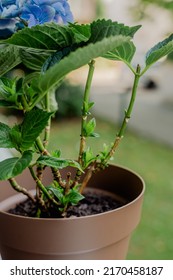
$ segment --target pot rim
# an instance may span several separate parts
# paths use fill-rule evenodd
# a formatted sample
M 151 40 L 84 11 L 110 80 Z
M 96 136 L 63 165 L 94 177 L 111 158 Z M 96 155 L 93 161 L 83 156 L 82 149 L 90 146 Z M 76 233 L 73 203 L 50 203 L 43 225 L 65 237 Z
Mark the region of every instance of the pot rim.
M 93 218 L 97 216 L 107 215 L 112 213 L 115 212 L 120 211 L 128 207 L 129 207 L 142 197 L 144 193 L 146 188 L 145 183 L 143 179 L 138 173 L 127 167 L 121 166 L 123 165 L 109 164 L 110 165 L 115 166 L 121 169 L 123 169 L 131 173 L 137 177 L 141 181 L 142 185 L 142 189 L 140 193 L 136 198 L 131 201 L 126 203 L 126 204 L 115 209 L 100 213 L 96 214 L 78 217 L 66 218 L 67 217 L 61 218 L 40 218 L 34 217 L 22 216 L 14 214 L 9 213 L 5 211 L 1 210 L 1 204 L 10 199 L 10 197 L 6 199 L 1 202 L 0 203 L 0 214 L 4 214 L 8 216 L 6 217 L 15 217 L 18 219 L 24 219 L 38 221 L 61 221 L 69 221 L 82 219 Z M 16 198 L 21 196 L 21 202 L 24 198 L 25 201 L 26 197 L 25 196 L 19 193 L 18 195 L 18 193 L 11 196 L 12 197 L 16 196 Z

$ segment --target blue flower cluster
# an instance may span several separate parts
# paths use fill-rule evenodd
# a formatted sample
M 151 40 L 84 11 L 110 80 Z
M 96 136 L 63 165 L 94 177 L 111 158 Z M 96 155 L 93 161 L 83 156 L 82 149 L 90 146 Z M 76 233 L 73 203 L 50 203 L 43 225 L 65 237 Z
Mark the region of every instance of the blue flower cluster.
M 19 17 L 22 11 L 22 5 L 27 1 L 21 0 L 0 0 L 0 39 L 7 38 L 12 35 L 15 31 L 23 27 L 18 17 Z
M 24 6 L 23 10 L 22 11 L 21 18 L 27 21 L 29 27 L 39 24 L 43 24 L 43 23 L 52 21 L 65 23 L 73 21 L 73 17 L 68 3 L 67 0 L 29 0 Z
M 62 23 L 66 24 L 73 21 L 73 16 L 71 12 L 70 7 L 67 0 L 0 0 L 0 38 L 8 38 L 12 34 L 18 30 L 23 28 L 25 23 L 30 27 L 47 22 L 53 21 L 58 23 Z

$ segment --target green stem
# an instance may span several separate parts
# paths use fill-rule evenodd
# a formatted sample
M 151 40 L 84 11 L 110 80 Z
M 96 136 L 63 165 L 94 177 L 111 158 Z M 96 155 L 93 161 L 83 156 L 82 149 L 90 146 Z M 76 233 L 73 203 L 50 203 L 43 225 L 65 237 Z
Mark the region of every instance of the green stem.
M 36 140 L 36 144 L 38 149 L 39 149 L 40 153 L 46 155 L 51 155 L 49 153 L 45 148 L 42 142 L 40 137 L 39 136 Z
M 84 130 L 87 120 L 87 119 L 89 112 L 89 99 L 91 86 L 94 72 L 95 68 L 95 62 L 93 59 L 89 64 L 89 69 L 86 83 L 85 88 L 83 102 L 82 111 L 81 128 L 81 132 L 80 145 L 79 152 L 78 161 L 82 167 L 82 160 L 83 154 L 85 150 L 86 145 L 85 128 Z M 73 182 L 72 187 L 73 187 L 77 184 L 80 179 L 81 174 L 82 174 L 80 170 L 77 170 L 75 178 Z
M 64 187 L 64 181 L 63 183 L 61 175 L 58 169 L 52 167 L 52 169 L 51 167 L 52 173 L 54 177 L 55 181 L 57 181 L 61 187 Z M 41 154 L 50 156 L 49 152 L 46 150 L 39 136 L 36 140 L 36 144 Z
M 134 83 L 133 85 L 131 97 L 128 108 L 125 112 L 125 116 L 123 120 L 122 124 L 118 133 L 116 137 L 113 145 L 111 149 L 108 154 L 104 160 L 104 166 L 108 161 L 111 157 L 112 157 L 115 152 L 115 151 L 118 146 L 124 135 L 125 130 L 129 121 L 134 105 L 136 97 L 139 80 L 141 76 L 140 73 L 141 69 L 139 65 L 138 64 L 136 69 Z
M 140 70 L 141 70 L 139 65 L 137 65 L 137 67 L 135 75 L 134 84 L 133 83 L 132 93 L 129 105 L 127 111 L 126 111 L 124 119 L 122 125 L 118 134 L 118 137 L 123 137 L 124 133 L 125 130 L 129 120 L 131 116 L 131 115 L 134 105 L 136 97 L 138 85 L 140 77 Z
M 136 73 L 136 69 L 133 68 L 131 64 L 132 63 L 127 62 L 126 60 L 122 60 L 128 67 L 132 72 L 135 76 Z
M 83 193 L 84 189 L 86 188 L 87 184 L 91 177 L 93 173 L 96 169 L 96 161 L 94 161 L 90 166 L 87 171 L 86 175 L 85 176 L 80 187 L 80 193 Z
M 30 107 L 29 107 L 25 97 L 23 94 L 21 98 L 24 111 L 29 111 L 30 109 Z
M 46 209 L 46 205 L 44 200 L 43 199 L 43 193 L 38 183 L 38 182 L 39 181 L 37 180 L 41 181 L 39 177 L 35 175 L 34 170 L 32 166 L 29 166 L 29 169 L 32 176 L 36 183 L 36 198 L 39 206 L 40 204 L 41 208 Z M 36 216 L 39 217 L 40 217 L 41 213 L 41 209 L 39 208 L 38 208 Z M 38 178 L 38 180 L 36 179 Z
M 42 165 L 38 165 L 36 171 L 37 176 L 40 181 L 42 181 L 43 173 L 43 166 Z M 43 199 L 43 194 L 40 189 L 38 185 L 36 183 L 36 194 L 37 200 L 41 201 L 42 203 Z
M 145 66 L 146 67 L 142 70 L 140 75 L 143 76 L 147 70 L 151 67 L 152 63 L 151 65 Z
M 48 199 L 55 204 L 59 206 L 59 203 L 55 200 L 53 198 L 42 183 L 36 175 L 32 167 L 30 165 L 29 168 L 31 174 L 37 185 Z
M 11 185 L 15 191 L 23 193 L 25 195 L 35 203 L 35 198 L 27 191 L 28 190 L 24 188 L 19 185 L 14 178 L 10 178 L 9 181 Z
M 48 123 L 45 129 L 45 134 L 43 143 L 45 148 L 48 146 L 50 135 L 51 120 L 51 116 L 48 121 Z M 50 112 L 50 102 L 49 93 L 47 93 L 45 97 L 45 108 L 47 112 Z
M 85 149 L 86 143 L 86 139 L 84 129 L 85 125 L 87 121 L 87 117 L 89 112 L 89 98 L 92 81 L 95 67 L 94 68 L 95 62 L 93 59 L 89 64 L 89 70 L 87 79 L 85 88 L 84 95 L 82 111 L 81 129 L 81 135 L 80 144 L 79 155 L 78 160 L 81 165 L 82 165 L 82 156 Z
M 42 144 L 41 138 L 38 137 L 36 141 L 37 146 L 40 152 L 47 155 L 49 154 L 46 148 L 48 144 L 50 133 L 51 118 L 50 118 L 47 125 L 45 129 L 45 134 L 43 143 Z M 37 176 L 40 181 L 42 181 L 43 166 L 39 165 L 37 167 Z M 45 108 L 48 113 L 50 110 L 49 94 L 47 93 L 45 97 Z M 41 200 L 42 200 L 42 191 L 41 193 L 40 189 L 38 185 L 36 186 L 37 192 L 37 198 Z

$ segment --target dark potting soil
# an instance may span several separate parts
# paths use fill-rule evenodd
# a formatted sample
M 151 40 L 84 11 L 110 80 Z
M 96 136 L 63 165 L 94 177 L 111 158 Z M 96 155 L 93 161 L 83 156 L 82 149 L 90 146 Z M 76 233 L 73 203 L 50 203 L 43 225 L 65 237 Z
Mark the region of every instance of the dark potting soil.
M 97 214 L 109 211 L 117 208 L 123 205 L 122 202 L 117 201 L 111 197 L 107 195 L 100 194 L 96 194 L 92 192 L 87 192 L 84 199 L 80 201 L 78 205 L 69 207 L 66 214 L 66 217 L 80 217 L 84 216 Z M 22 216 L 35 217 L 36 215 L 37 210 L 37 206 L 33 204 L 32 200 L 27 199 L 27 200 L 19 204 L 14 208 L 9 210 L 9 213 Z M 57 211 L 54 209 L 52 209 L 51 214 L 51 216 L 43 215 L 42 218 L 56 218 L 57 216 Z

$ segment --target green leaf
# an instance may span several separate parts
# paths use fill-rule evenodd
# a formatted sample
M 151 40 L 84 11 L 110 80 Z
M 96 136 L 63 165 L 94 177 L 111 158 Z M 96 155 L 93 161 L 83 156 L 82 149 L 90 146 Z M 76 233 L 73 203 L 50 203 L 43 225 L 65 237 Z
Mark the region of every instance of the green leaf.
M 133 42 L 130 41 L 117 48 L 114 50 L 110 51 L 102 57 L 112 60 L 116 60 L 122 61 L 128 64 L 129 63 L 131 62 L 136 50 L 136 48 L 133 43 Z
M 91 60 L 104 55 L 105 54 L 109 51 L 114 50 L 121 45 L 131 40 L 129 39 L 131 38 L 120 35 L 118 35 L 118 36 L 106 38 L 101 41 L 94 44 L 89 44 L 89 45 L 82 48 L 80 48 L 73 52 L 68 56 L 63 59 L 57 64 L 56 64 L 52 67 L 44 74 L 40 77 L 37 87 L 37 90 L 41 92 L 42 92 L 43 96 L 46 90 L 47 91 L 52 87 L 56 85 L 58 81 L 62 79 L 65 75 L 74 70 L 79 68 L 84 65 L 90 62 Z M 42 95 L 40 95 L 41 99 Z
M 48 121 L 52 113 L 49 113 L 40 109 L 34 109 L 26 113 L 22 124 L 21 125 L 21 135 L 22 139 L 21 140 L 21 144 L 20 148 L 23 150 L 27 150 L 28 149 L 33 145 L 35 141 L 47 124 Z
M 72 44 L 74 39 L 72 35 L 74 35 L 73 34 L 68 26 L 64 26 L 53 23 L 48 23 L 41 25 L 37 25 L 31 28 L 27 28 L 27 27 L 16 33 L 8 39 L 4 41 L 8 44 L 16 45 L 21 47 L 33 49 L 48 50 L 60 50 L 63 48 Z
M 101 19 L 103 20 L 98 20 L 91 23 L 91 36 L 89 40 L 89 42 L 95 43 L 111 36 L 120 35 L 126 36 L 133 37 L 134 35 L 141 26 L 141 25 L 130 27 L 123 24 L 116 22 L 111 21 L 113 20 L 109 20 Z
M 86 169 L 90 163 L 94 161 L 95 159 L 96 161 L 96 158 L 93 153 L 90 147 L 89 146 L 85 152 L 84 152 L 82 156 L 83 164 L 84 169 Z
M 40 156 L 37 160 L 37 162 L 43 165 L 48 166 L 55 168 L 62 169 L 69 166 L 74 167 L 78 169 L 82 172 L 83 172 L 79 163 L 73 160 L 65 159 L 63 159 L 55 157 L 43 155 L 44 156 Z
M 104 161 L 108 154 L 111 148 L 112 147 L 108 147 L 110 146 L 104 143 L 103 145 L 103 149 L 104 150 L 100 151 L 98 158 L 102 161 L 100 162 Z
M 90 102 L 89 104 L 88 102 L 88 112 L 89 110 L 90 109 L 93 107 L 95 103 L 94 102 Z
M 3 123 L 0 122 L 0 147 L 3 148 L 13 148 L 14 146 L 13 141 L 12 143 L 10 135 L 11 129 L 8 125 L 7 125 Z
M 55 53 L 52 51 L 46 51 L 34 49 L 21 49 L 20 52 L 20 56 L 23 63 L 27 68 L 37 71 L 41 71 L 41 69 L 46 60 L 49 58 L 52 53 Z
M 93 133 L 96 126 L 96 122 L 95 118 L 92 118 L 89 122 L 84 125 L 84 129 L 83 133 L 85 137 L 91 137 L 89 136 L 94 137 L 94 133 Z
M 0 176 L 0 180 L 7 180 L 20 174 L 21 174 L 24 169 L 29 166 L 30 163 L 32 159 L 32 153 L 31 151 L 28 151 L 24 152 L 21 158 L 16 157 L 7 159 L 1 162 L 0 163 L 0 171 L 1 169 Z
M 160 42 L 157 44 L 147 52 L 146 57 L 146 66 L 148 67 L 152 65 L 152 64 L 156 62 L 160 59 L 167 55 L 173 51 L 173 34 L 170 35 L 170 36 L 161 42 Z
M 48 58 L 45 62 L 42 67 L 42 71 L 44 72 L 54 65 L 54 64 L 59 63 L 61 59 L 62 59 L 66 56 L 73 50 L 73 45 L 72 47 L 67 47 L 62 49 L 64 50 L 59 51 L 48 57 Z
M 84 101 L 83 108 L 83 113 L 85 114 L 89 114 L 89 110 L 94 106 L 94 102 L 89 103 Z
M 12 108 L 16 108 L 14 109 L 19 108 L 12 102 L 11 102 L 4 100 L 0 100 L 0 107 Z
M 73 24 L 66 26 L 59 25 L 54 23 L 46 23 L 44 24 L 35 26 L 31 28 L 25 28 L 19 31 L 9 38 L 9 39 L 2 41 L 8 44 L 14 46 L 9 46 L 9 48 L 16 48 L 20 55 L 20 59 L 23 63 L 25 65 L 29 68 L 40 72 L 42 66 L 48 58 L 56 52 L 63 53 L 64 58 L 64 49 L 69 47 L 69 51 L 74 50 L 74 46 L 76 48 L 79 43 L 88 41 L 90 34 L 90 25 L 81 25 Z M 6 60 L 2 57 L 2 62 L 6 64 Z M 15 59 L 12 60 L 15 61 Z
M 5 43 L 14 45 L 26 48 L 44 50 L 55 50 L 57 51 L 62 49 L 65 47 L 82 42 L 87 42 L 91 34 L 90 29 L 90 25 L 68 24 L 70 25 L 60 25 L 52 22 L 50 23 L 46 23 L 41 25 L 37 25 L 31 28 L 25 28 L 19 31 L 9 38 L 3 41 Z
M 61 150 L 56 150 L 52 152 L 52 156 L 58 158 L 60 158 L 61 154 Z
M 4 45 L 0 46 L 0 76 L 4 75 L 6 73 L 16 66 L 21 63 L 21 59 L 19 55 L 19 49 L 14 46 L 11 46 Z
M 63 200 L 63 196 L 64 197 L 63 193 L 63 189 L 59 187 L 57 188 L 51 186 L 46 188 L 51 191 L 55 196 L 57 199 L 58 197 L 58 199 L 62 204 Z
M 1 102 L 0 106 L 9 107 L 14 107 L 14 108 L 18 107 L 19 103 L 18 102 L 18 98 L 21 94 L 21 88 L 23 79 L 11 78 L 1 77 L 0 80 L 0 104 Z
M 16 80 L 14 79 L 9 79 L 5 77 L 2 77 L 0 80 L 0 97 L 3 98 L 9 99 L 8 98 L 8 97 L 15 94 L 15 88 L 16 90 L 15 84 L 16 86 Z
M 129 27 L 117 22 L 112 22 L 111 20 L 107 20 L 103 19 L 104 20 L 99 20 L 91 24 L 91 31 L 92 35 L 89 41 L 92 42 L 96 42 L 102 40 L 103 38 L 107 38 L 111 36 L 120 35 L 126 36 L 133 37 L 134 35 L 141 26 L 141 25 Z M 102 57 L 113 60 L 118 60 L 123 61 L 128 64 L 129 63 L 130 63 L 135 53 L 136 49 L 133 43 L 134 42 L 128 41 L 128 42 L 115 48 L 114 50 L 110 51 Z
M 66 194 L 66 198 L 65 196 L 67 202 L 72 204 L 73 205 L 77 205 L 80 200 L 84 199 L 84 196 L 83 195 L 79 193 L 79 191 L 74 188 L 72 189 L 71 189 L 67 195 Z
M 13 142 L 14 146 L 16 149 L 16 150 L 20 151 L 21 150 L 20 147 L 22 142 L 21 135 L 21 125 L 16 125 L 11 129 L 10 133 L 10 137 L 12 142 Z
M 91 35 L 91 28 L 89 24 L 86 25 L 82 24 L 82 25 L 70 23 L 69 25 L 72 31 L 73 31 L 73 35 L 75 39 L 75 42 L 78 43 L 83 42 L 87 42 L 89 39 Z
M 85 197 L 81 194 L 80 193 L 76 187 L 73 187 L 75 188 L 69 190 L 68 194 L 64 194 L 64 189 L 63 189 L 59 187 L 58 188 L 51 186 L 47 187 L 48 191 L 49 189 L 59 201 L 62 205 L 64 207 L 68 205 L 69 203 L 73 205 L 79 204 L 77 203 Z M 61 209 L 62 211 L 65 209 Z

